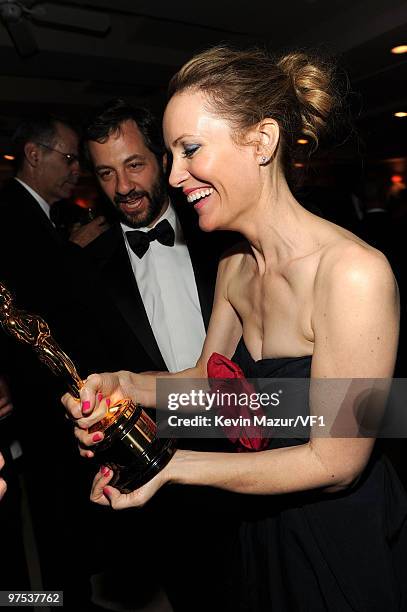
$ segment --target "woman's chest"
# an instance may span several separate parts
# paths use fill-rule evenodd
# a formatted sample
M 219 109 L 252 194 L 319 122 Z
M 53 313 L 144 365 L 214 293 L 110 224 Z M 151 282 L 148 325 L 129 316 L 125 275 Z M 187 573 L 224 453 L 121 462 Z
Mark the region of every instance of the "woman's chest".
M 286 353 L 294 355 L 293 350 L 301 351 L 310 349 L 308 344 L 313 342 L 312 318 L 315 274 L 309 265 L 298 265 L 282 273 L 274 270 L 267 271 L 262 275 L 258 274 L 254 266 L 248 267 L 230 283 L 228 295 L 230 301 L 241 319 L 245 335 L 252 338 L 257 347 L 261 344 L 261 356 Z

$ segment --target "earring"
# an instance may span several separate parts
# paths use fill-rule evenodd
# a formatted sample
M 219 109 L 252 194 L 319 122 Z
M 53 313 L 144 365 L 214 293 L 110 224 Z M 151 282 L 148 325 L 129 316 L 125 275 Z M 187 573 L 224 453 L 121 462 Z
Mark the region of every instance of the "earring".
M 260 160 L 261 165 L 266 165 L 270 160 L 270 158 L 265 156 L 262 156 Z

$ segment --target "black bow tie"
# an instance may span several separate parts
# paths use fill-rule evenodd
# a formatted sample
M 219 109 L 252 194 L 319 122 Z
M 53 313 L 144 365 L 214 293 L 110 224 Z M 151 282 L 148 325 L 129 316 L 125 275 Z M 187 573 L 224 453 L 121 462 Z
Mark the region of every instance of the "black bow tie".
M 132 250 L 140 259 L 144 256 L 148 249 L 151 241 L 157 240 L 162 244 L 170 247 L 174 246 L 175 238 L 174 230 L 167 219 L 161 221 L 153 228 L 147 232 L 143 232 L 138 230 L 134 230 L 125 232 L 129 245 Z

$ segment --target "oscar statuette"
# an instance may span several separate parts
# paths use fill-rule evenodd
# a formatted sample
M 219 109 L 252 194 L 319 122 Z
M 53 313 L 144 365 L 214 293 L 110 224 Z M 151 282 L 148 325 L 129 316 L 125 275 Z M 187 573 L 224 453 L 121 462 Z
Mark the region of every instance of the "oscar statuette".
M 158 438 L 156 425 L 139 404 L 134 403 L 131 399 L 123 399 L 109 407 L 103 419 L 91 427 L 89 431 L 103 431 L 104 439 L 92 448 L 99 464 L 105 465 L 111 469 L 114 474 L 110 484 L 124 493 L 128 493 L 149 481 L 167 464 L 175 451 L 175 440 Z M 21 343 L 30 345 L 37 354 L 39 359 L 56 375 L 64 381 L 72 395 L 79 400 L 80 392 L 83 382 L 73 362 L 52 337 L 48 324 L 38 315 L 19 309 L 14 305 L 12 295 L 5 285 L 0 282 L 0 322 L 5 332 Z

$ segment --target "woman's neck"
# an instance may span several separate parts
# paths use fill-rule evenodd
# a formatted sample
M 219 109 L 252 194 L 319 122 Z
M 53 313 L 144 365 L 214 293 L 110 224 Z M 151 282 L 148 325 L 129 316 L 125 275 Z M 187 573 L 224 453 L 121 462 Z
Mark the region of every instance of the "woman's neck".
M 259 272 L 264 273 L 271 265 L 274 269 L 282 266 L 292 259 L 302 256 L 315 250 L 318 246 L 313 230 L 315 217 L 301 206 L 288 187 L 285 177 L 280 173 L 265 183 L 255 208 L 250 210 L 245 218 L 240 219 L 237 230 L 245 236 L 250 244 L 259 268 Z

